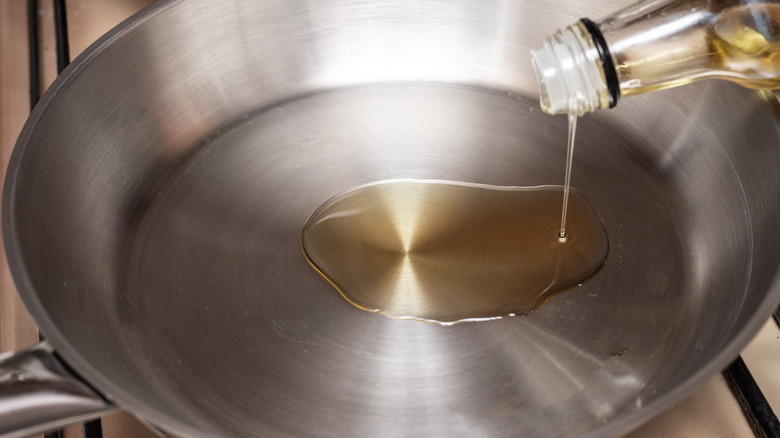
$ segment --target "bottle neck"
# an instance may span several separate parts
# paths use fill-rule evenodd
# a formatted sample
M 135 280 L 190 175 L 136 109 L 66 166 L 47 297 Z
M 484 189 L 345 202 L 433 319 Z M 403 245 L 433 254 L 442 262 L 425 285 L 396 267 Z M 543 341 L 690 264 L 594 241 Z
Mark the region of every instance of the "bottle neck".
M 780 49 L 780 32 L 776 23 L 780 20 L 780 0 L 721 0 L 708 2 L 684 0 L 645 0 L 626 7 L 598 20 L 598 25 L 586 19 L 559 31 L 545 40 L 543 48 L 532 52 L 543 110 L 555 114 L 564 113 L 580 115 L 596 109 L 614 107 L 618 99 L 687 84 L 704 78 L 720 78 L 751 88 L 780 88 L 780 65 L 776 59 Z
M 602 108 L 610 108 L 615 106 L 620 96 L 620 88 L 614 64 L 605 40 L 596 24 L 586 18 L 579 22 L 560 30 L 545 40 L 543 48 L 531 52 L 534 67 L 539 87 L 541 107 L 544 111 L 553 114 L 573 114 L 580 115 Z
M 588 30 L 598 54 L 604 76 L 605 82 L 609 96 L 609 108 L 614 107 L 617 103 L 621 93 L 619 79 L 616 71 L 616 67 L 611 54 L 607 43 L 600 29 L 594 22 L 587 18 L 583 18 L 579 22 Z

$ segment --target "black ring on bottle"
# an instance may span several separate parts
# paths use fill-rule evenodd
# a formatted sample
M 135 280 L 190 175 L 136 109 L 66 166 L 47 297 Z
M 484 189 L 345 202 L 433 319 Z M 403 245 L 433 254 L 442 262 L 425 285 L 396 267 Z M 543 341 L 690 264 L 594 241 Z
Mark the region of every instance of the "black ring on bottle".
M 587 18 L 582 18 L 580 21 L 585 27 L 591 35 L 593 41 L 598 53 L 605 76 L 606 84 L 609 95 L 609 107 L 612 108 L 616 105 L 620 96 L 620 88 L 615 66 L 607 44 L 599 28 L 594 22 Z

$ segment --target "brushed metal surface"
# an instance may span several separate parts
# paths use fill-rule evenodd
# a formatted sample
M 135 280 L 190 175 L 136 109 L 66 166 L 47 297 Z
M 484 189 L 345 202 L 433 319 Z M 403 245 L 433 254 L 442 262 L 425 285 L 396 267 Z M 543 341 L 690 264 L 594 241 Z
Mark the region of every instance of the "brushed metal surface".
M 731 84 L 703 83 L 622 102 L 620 110 L 581 118 L 572 181 L 601 214 L 610 239 L 610 257 L 600 273 L 581 287 L 557 297 L 532 316 L 446 327 L 385 318 L 355 309 L 309 266 L 300 249 L 300 231 L 308 215 L 331 196 L 362 184 L 393 178 L 443 179 L 494 185 L 561 184 L 565 157 L 566 120 L 541 114 L 527 52 L 553 30 L 583 16 L 601 16 L 616 6 L 607 2 L 542 4 L 527 2 L 347 1 L 334 4 L 280 1 L 188 1 L 159 2 L 99 41 L 57 80 L 26 125 L 9 167 L 3 202 L 3 229 L 11 267 L 22 296 L 51 343 L 72 366 L 112 400 L 179 436 L 322 436 L 367 435 L 604 436 L 623 432 L 670 405 L 727 364 L 757 331 L 780 300 L 777 277 L 780 212 L 778 105 Z

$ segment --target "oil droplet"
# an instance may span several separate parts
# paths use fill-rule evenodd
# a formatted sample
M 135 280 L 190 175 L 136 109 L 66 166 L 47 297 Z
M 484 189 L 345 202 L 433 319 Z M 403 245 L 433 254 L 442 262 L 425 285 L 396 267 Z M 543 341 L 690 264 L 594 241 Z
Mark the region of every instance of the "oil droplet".
M 607 234 L 601 221 L 582 193 L 574 189 L 570 191 L 566 237 L 558 236 L 563 186 L 505 187 L 456 182 L 402 179 L 378 182 L 342 193 L 327 201 L 310 216 L 303 229 L 302 244 L 307 259 L 348 301 L 361 309 L 403 319 L 412 319 L 449 325 L 457 322 L 485 320 L 532 313 L 555 294 L 581 283 L 597 272 L 606 260 L 608 249 Z
M 626 347 L 622 347 L 617 350 L 611 353 L 611 356 L 615 357 L 619 357 L 624 355 L 628 353 L 629 349 Z

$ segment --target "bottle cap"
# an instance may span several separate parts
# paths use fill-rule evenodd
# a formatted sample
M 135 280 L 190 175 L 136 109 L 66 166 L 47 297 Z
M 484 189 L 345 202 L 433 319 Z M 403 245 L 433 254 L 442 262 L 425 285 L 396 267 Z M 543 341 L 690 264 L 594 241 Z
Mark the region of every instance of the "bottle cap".
M 564 114 L 568 112 L 570 101 L 568 87 L 564 79 L 563 74 L 549 52 L 543 48 L 531 51 L 532 60 L 540 94 L 540 104 L 543 111 L 552 114 Z
M 580 22 L 558 31 L 544 41 L 543 48 L 532 50 L 531 54 L 540 94 L 540 103 L 543 111 L 553 114 L 567 114 L 582 115 L 600 108 L 610 107 L 610 95 L 607 88 L 602 63 L 599 57 L 599 53 L 587 29 Z

